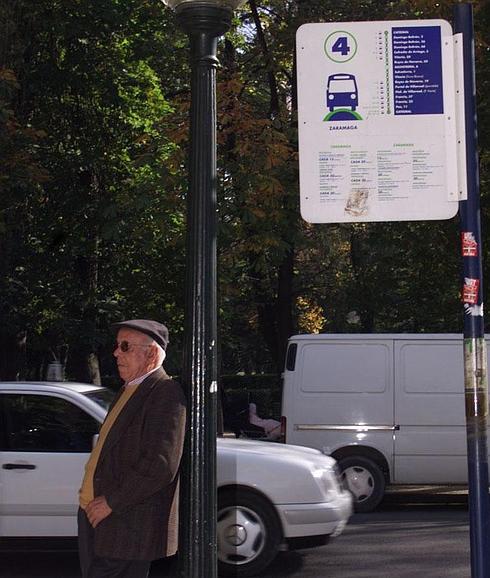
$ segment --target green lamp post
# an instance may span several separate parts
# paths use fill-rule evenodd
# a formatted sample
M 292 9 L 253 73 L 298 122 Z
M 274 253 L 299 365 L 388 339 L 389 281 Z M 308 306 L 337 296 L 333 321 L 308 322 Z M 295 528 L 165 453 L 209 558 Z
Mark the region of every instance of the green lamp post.
M 181 478 L 181 491 L 179 563 L 181 578 L 216 578 L 217 572 L 216 502 L 217 373 L 217 305 L 216 234 L 217 207 L 216 194 L 216 94 L 217 41 L 230 28 L 233 11 L 243 0 L 162 0 L 175 11 L 179 25 L 190 38 L 191 90 L 190 146 L 186 263 L 185 335 L 182 379 L 188 398 L 188 431 Z

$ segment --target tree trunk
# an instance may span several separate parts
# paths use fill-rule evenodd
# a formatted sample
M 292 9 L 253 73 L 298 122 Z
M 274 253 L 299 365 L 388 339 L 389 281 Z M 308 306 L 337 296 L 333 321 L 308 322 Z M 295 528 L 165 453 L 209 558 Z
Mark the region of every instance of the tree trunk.
M 84 383 L 92 383 L 97 385 L 101 385 L 101 380 L 99 362 L 97 354 L 92 349 L 92 347 L 84 346 L 79 345 L 78 350 L 75 346 L 71 351 L 67 364 L 66 371 L 67 375 L 73 380 Z
M 0 380 L 7 381 L 13 381 L 25 379 L 27 370 L 26 363 L 26 338 L 27 334 L 25 330 L 18 331 L 17 333 L 12 333 L 7 329 L 3 329 L 0 333 Z
M 80 302 L 79 317 L 80 321 L 78 342 L 69 347 L 71 353 L 67 369 L 67 373 L 75 379 L 80 382 L 101 384 L 99 363 L 97 355 L 96 336 L 98 323 L 97 304 L 97 295 L 99 271 L 99 248 L 100 240 L 97 225 L 93 224 L 88 236 L 88 242 L 85 248 L 85 254 L 79 256 L 74 262 L 74 268 L 80 284 L 82 297 Z M 83 172 L 80 178 L 81 184 L 87 188 L 93 210 L 97 210 L 102 187 L 95 170 Z M 97 222 L 94 217 L 93 223 Z
M 351 260 L 353 272 L 354 282 L 356 289 L 356 294 L 358 297 L 359 311 L 362 330 L 365 334 L 374 332 L 375 318 L 375 312 L 373 306 L 374 301 L 371 292 L 371 287 L 369 283 L 366 279 L 366 267 L 364 255 L 366 249 L 365 245 L 368 241 L 365 234 L 354 231 L 351 236 Z
M 293 311 L 293 288 L 294 266 L 294 254 L 292 250 L 288 250 L 285 255 L 278 272 L 277 315 L 277 346 L 276 367 L 279 374 L 283 371 L 288 338 L 294 333 L 292 309 Z

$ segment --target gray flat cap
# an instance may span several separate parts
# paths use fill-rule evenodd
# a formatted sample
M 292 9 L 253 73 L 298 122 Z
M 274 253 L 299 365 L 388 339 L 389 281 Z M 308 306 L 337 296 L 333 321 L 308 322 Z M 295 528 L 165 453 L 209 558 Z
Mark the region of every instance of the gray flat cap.
M 143 333 L 149 336 L 165 350 L 169 342 L 169 334 L 166 326 L 158 322 L 152 320 L 138 319 L 134 319 L 111 324 L 111 328 L 116 331 L 125 328 L 135 330 Z

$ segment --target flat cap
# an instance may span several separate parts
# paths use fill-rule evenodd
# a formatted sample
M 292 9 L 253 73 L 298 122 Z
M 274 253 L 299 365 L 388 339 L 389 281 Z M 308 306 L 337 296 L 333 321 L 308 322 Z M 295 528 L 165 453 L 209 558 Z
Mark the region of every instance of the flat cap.
M 169 340 L 169 334 L 166 326 L 158 322 L 152 320 L 138 319 L 134 319 L 111 324 L 111 328 L 116 331 L 125 328 L 135 330 L 143 333 L 149 336 L 165 350 L 166 350 Z

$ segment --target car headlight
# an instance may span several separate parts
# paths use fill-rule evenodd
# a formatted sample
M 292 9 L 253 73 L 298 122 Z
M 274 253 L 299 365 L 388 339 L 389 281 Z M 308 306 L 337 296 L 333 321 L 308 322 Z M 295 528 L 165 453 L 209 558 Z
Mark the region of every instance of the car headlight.
M 333 100 L 334 99 L 334 95 L 333 94 L 329 94 L 328 97 L 329 100 Z
M 356 94 L 354 93 L 353 92 L 350 96 L 350 97 L 353 101 L 356 97 Z
M 336 474 L 333 469 L 328 469 L 323 468 L 312 471 L 313 476 L 315 479 L 321 491 L 325 497 L 325 501 L 330 501 L 336 498 L 339 493 L 340 489 L 339 485 L 337 481 Z

